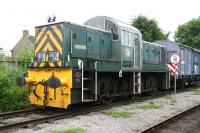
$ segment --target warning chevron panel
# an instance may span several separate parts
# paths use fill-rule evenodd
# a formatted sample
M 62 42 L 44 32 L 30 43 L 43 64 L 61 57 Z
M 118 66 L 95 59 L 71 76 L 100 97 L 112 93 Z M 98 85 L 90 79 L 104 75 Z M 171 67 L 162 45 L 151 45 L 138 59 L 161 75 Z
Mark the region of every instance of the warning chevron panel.
M 58 59 L 62 56 L 63 38 L 63 23 L 58 23 L 60 24 L 49 25 L 41 27 L 37 27 L 35 31 L 36 32 L 35 37 L 35 55 L 37 59 L 36 60 L 34 64 L 35 67 L 61 67 L 61 60 Z

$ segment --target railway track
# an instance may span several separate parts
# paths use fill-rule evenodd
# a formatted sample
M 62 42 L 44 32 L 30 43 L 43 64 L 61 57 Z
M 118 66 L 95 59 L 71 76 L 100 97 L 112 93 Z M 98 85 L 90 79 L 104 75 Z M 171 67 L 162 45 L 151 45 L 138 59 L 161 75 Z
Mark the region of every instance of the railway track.
M 28 114 L 41 110 L 40 108 L 35 108 L 33 109 L 29 109 L 16 111 L 4 113 L 0 113 L 0 119 L 4 119 L 17 116 L 24 114 L 22 115 L 27 114 Z
M 143 102 L 146 100 L 151 100 L 165 95 L 170 93 L 172 92 L 164 92 L 157 95 L 152 97 L 152 96 L 139 97 L 135 99 L 124 100 L 122 101 L 117 101 L 109 105 L 103 105 L 97 104 L 90 106 L 87 105 L 82 108 L 76 108 L 68 110 L 64 110 L 60 112 L 56 112 L 47 114 L 43 109 L 43 113 L 44 115 L 42 115 L 36 118 L 34 117 L 27 120 L 24 120 L 12 123 L 1 123 L 1 120 L 4 119 L 21 116 L 26 115 L 28 115 L 32 113 L 34 114 L 38 113 L 39 115 L 38 111 L 41 111 L 42 109 L 40 108 L 25 110 L 18 111 L 6 113 L 1 113 L 0 116 L 0 132 L 6 132 L 12 129 L 20 128 L 42 123 L 55 121 L 56 120 L 66 118 L 70 118 L 79 115 L 83 115 L 92 112 L 97 112 L 102 110 L 107 109 L 118 106 L 125 105 L 133 103 L 138 103 Z M 183 91 L 179 91 L 181 92 L 185 91 L 184 89 Z
M 83 108 L 80 110 L 77 109 L 63 112 L 62 113 L 58 113 L 50 115 L 44 116 L 37 118 L 32 119 L 18 122 L 9 124 L 7 124 L 0 126 L 0 132 L 5 132 L 11 129 L 17 129 L 15 128 L 25 127 L 30 125 L 39 124 L 47 122 L 51 122 L 60 119 L 73 117 L 79 115 L 87 114 L 87 113 L 100 111 L 106 109 L 108 109 L 116 106 L 125 105 L 132 103 L 136 100 L 129 100 L 124 101 L 120 102 L 117 102 L 110 105 L 98 105 L 94 107 L 87 108 Z
M 165 120 L 161 121 L 158 123 L 149 127 L 142 131 L 140 132 L 143 133 L 153 133 L 158 131 L 168 125 L 168 123 L 170 123 L 174 121 L 175 121 L 181 117 L 186 116 L 195 110 L 200 109 L 200 104 L 198 104 L 194 106 L 193 107 L 179 113 L 178 113 L 171 117 Z

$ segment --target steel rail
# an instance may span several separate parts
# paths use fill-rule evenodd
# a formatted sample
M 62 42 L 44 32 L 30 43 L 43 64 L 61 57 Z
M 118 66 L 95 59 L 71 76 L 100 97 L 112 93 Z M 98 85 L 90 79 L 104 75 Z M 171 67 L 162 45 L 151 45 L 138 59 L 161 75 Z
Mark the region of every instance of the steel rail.
M 117 102 L 110 105 L 99 105 L 95 107 L 86 108 L 79 110 L 67 112 L 57 114 L 53 115 L 45 116 L 40 118 L 36 118 L 29 120 L 24 121 L 11 124 L 7 124 L 2 126 L 0 126 L 0 131 L 7 131 L 11 129 L 17 129 L 15 128 L 25 127 L 30 125 L 39 124 L 47 122 L 55 121 L 56 120 L 65 118 L 69 118 L 79 115 L 87 114 L 87 113 L 100 111 L 102 110 L 111 108 L 117 106 L 129 104 L 134 102 L 136 100 L 127 100 L 129 101 Z
M 41 108 L 35 108 L 33 109 L 29 109 L 16 111 L 3 113 L 0 113 L 0 119 L 4 118 L 2 119 L 4 119 L 8 117 L 10 117 L 17 116 L 22 114 L 26 114 L 36 111 L 41 110 Z
M 176 115 L 173 116 L 165 120 L 161 121 L 160 122 L 145 129 L 140 132 L 141 133 L 149 133 L 154 132 L 159 129 L 163 127 L 168 123 L 170 123 L 170 122 L 175 120 L 181 117 L 182 116 L 189 115 L 187 114 L 195 110 L 200 108 L 200 104 L 198 104 L 188 109 L 176 114 Z

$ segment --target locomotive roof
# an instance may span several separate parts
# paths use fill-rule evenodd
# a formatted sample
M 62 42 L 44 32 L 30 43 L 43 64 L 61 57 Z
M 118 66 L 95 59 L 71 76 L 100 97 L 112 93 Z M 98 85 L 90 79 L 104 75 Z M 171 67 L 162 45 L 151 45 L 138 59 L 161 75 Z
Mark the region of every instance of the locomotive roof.
M 91 18 L 86 21 L 85 23 L 86 23 L 93 19 L 98 19 L 99 18 L 105 20 L 109 20 L 113 22 L 119 27 L 121 27 L 136 31 L 140 33 L 140 31 L 136 28 L 128 24 L 116 19 L 106 16 L 98 16 Z
M 66 23 L 75 25 L 86 28 L 94 30 L 103 32 L 108 33 L 109 33 L 111 32 L 98 28 L 87 25 L 83 25 L 71 22 L 67 21 L 62 21 L 60 22 L 52 22 L 50 23 L 37 26 L 35 28 L 46 26 L 51 25 L 63 23 Z

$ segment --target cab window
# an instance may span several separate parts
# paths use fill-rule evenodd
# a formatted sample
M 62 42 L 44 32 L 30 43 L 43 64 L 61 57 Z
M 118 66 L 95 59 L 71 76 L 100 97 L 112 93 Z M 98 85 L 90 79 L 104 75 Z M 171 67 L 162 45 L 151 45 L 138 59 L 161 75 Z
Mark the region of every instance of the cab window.
M 116 25 L 112 22 L 109 20 L 105 20 L 105 30 L 110 31 L 112 36 L 113 41 L 114 40 L 118 40 L 119 36 L 118 33 L 118 29 L 117 25 Z
M 134 35 L 134 39 L 135 45 L 139 46 L 140 45 L 139 34 L 135 33 Z
M 122 44 L 125 45 L 129 45 L 133 46 L 134 44 L 134 34 L 131 32 L 124 30 L 122 30 L 121 36 L 122 40 Z

